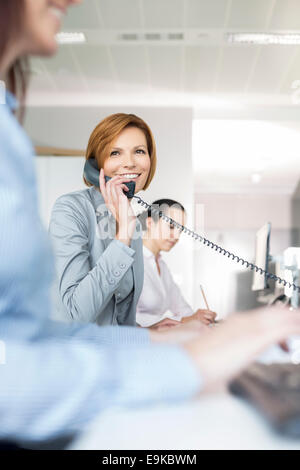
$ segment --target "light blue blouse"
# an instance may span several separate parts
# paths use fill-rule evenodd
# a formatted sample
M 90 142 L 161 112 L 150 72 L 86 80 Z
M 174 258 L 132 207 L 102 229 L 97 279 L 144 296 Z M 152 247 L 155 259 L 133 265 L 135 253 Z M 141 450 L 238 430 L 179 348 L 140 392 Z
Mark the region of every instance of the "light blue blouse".
M 36 182 L 34 164 L 34 150 L 27 136 L 11 112 L 16 105 L 14 98 L 7 93 L 7 104 L 0 106 L 0 339 L 5 351 L 5 361 L 0 360 L 0 439 L 18 439 L 34 441 L 56 438 L 63 435 L 79 432 L 96 414 L 113 406 L 136 406 L 159 402 L 188 399 L 199 389 L 200 380 L 194 366 L 184 351 L 178 347 L 150 345 L 147 330 L 128 327 L 99 327 L 93 324 L 83 325 L 75 322 L 69 325 L 48 320 L 51 314 L 50 287 L 54 272 L 52 255 L 49 242 L 38 215 Z

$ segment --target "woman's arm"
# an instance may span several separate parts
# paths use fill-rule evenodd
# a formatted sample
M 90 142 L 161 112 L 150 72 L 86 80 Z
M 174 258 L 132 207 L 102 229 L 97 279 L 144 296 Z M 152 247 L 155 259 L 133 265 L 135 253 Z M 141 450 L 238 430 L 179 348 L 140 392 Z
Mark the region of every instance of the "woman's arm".
M 100 326 L 94 323 L 78 323 L 80 322 L 65 323 L 54 321 L 49 321 L 46 326 L 46 331 L 48 335 L 54 338 L 63 338 L 78 339 L 87 341 L 100 347 L 113 346 L 124 346 L 129 345 L 134 346 L 151 344 L 150 330 L 145 328 L 139 328 L 131 326 L 121 326 L 117 325 L 111 326 Z M 162 335 L 161 342 L 165 341 L 164 335 Z
M 56 261 L 56 268 L 58 280 L 58 290 L 64 306 L 69 315 L 70 319 L 83 322 L 94 322 L 111 299 L 123 277 L 134 262 L 134 250 L 117 240 L 112 240 L 100 256 L 95 266 L 91 267 L 90 260 L 89 235 L 90 225 L 84 210 L 65 197 L 61 197 L 56 202 L 52 212 L 49 230 Z
M 212 311 L 205 309 L 199 309 L 194 313 L 191 307 L 187 302 L 181 292 L 180 288 L 175 282 L 170 271 L 164 262 L 164 269 L 166 277 L 168 288 L 168 297 L 170 300 L 169 310 L 173 314 L 172 318 L 178 319 L 184 322 L 195 321 L 193 320 L 201 321 L 204 325 L 208 325 L 214 322 L 216 317 L 216 313 Z

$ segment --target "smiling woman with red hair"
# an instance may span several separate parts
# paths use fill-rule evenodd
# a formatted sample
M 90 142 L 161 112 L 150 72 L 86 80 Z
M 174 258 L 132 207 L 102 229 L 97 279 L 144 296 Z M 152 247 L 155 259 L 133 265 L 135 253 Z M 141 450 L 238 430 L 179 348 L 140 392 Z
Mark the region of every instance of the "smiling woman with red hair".
M 86 161 L 94 160 L 101 172 L 94 185 L 84 176 L 84 180 L 90 188 L 61 196 L 56 202 L 52 212 L 49 230 L 56 260 L 57 282 L 55 300 L 56 308 L 55 317 L 61 320 L 91 322 L 101 325 L 110 324 L 136 326 L 136 307 L 142 288 L 144 276 L 141 231 L 139 223 L 134 214 L 130 201 L 123 192 L 128 190 L 124 183 L 134 181 L 136 192 L 146 189 L 154 176 L 156 165 L 156 145 L 150 128 L 141 118 L 132 114 L 118 113 L 107 117 L 98 124 L 91 134 L 86 151 Z M 104 174 L 112 179 L 105 183 Z

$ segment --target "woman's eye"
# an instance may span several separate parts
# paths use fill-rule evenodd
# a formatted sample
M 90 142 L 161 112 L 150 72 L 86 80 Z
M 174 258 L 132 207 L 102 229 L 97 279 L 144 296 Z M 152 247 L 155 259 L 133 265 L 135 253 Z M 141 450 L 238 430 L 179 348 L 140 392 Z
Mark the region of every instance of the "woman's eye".
M 146 154 L 145 150 L 141 149 L 137 149 L 136 151 L 137 153 Z
M 110 155 L 111 156 L 115 156 L 119 155 L 119 152 L 117 151 L 112 151 Z

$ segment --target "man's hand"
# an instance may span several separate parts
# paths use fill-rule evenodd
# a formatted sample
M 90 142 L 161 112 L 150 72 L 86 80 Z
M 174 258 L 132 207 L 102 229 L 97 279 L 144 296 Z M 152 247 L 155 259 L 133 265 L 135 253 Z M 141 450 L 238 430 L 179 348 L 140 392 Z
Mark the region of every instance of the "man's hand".
M 267 348 L 272 345 L 285 340 L 291 336 L 300 334 L 300 310 L 291 311 L 284 307 L 266 307 L 251 311 L 232 315 L 223 323 L 217 328 L 208 328 L 209 334 L 204 334 L 198 339 L 187 343 L 183 346 L 191 356 L 201 375 L 204 381 L 204 387 L 208 389 L 217 385 L 225 384 L 245 368 L 263 352 Z

